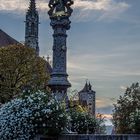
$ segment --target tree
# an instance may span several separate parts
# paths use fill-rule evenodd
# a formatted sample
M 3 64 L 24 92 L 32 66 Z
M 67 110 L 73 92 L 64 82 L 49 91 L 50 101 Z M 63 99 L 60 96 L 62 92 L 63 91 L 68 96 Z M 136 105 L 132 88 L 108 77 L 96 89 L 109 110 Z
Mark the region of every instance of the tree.
M 19 44 L 20 45 L 12 45 L 5 47 L 1 47 L 0 50 L 0 103 L 4 103 L 8 101 L 15 96 L 16 96 L 23 91 L 27 90 L 30 91 L 34 91 L 34 92 L 38 90 L 46 90 L 46 85 L 49 78 L 49 73 L 47 69 L 46 64 L 47 62 L 42 58 L 37 56 L 34 49 L 27 47 L 24 46 Z
M 140 102 L 140 88 L 139 83 L 135 83 L 133 84 L 127 88 L 124 94 L 124 96 L 120 96 L 120 98 L 116 101 L 118 102 L 114 105 L 113 118 L 113 122 L 117 133 L 121 133 L 126 134 L 131 133 L 136 134 L 140 134 Z

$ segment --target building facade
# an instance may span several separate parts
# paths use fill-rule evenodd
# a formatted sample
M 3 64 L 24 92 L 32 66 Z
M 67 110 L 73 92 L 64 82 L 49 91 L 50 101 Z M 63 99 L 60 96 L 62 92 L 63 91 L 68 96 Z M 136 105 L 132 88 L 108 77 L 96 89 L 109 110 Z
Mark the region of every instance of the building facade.
M 88 85 L 87 81 L 83 89 L 78 93 L 79 97 L 79 104 L 83 107 L 87 108 L 89 114 L 93 115 L 94 117 L 95 115 L 95 103 L 96 105 L 95 99 L 95 95 L 96 93 L 93 89 L 92 91 L 92 87 L 90 83 Z

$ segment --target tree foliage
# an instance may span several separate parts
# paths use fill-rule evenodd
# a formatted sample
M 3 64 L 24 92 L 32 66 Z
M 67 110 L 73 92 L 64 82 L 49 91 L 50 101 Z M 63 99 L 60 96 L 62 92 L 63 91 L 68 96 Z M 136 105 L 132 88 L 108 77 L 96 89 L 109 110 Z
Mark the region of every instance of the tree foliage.
M 34 49 L 20 45 L 11 45 L 9 46 L 0 48 L 0 103 L 4 103 L 8 101 L 12 98 L 17 95 L 24 90 L 33 91 L 41 90 L 45 90 L 46 88 L 46 84 L 49 78 L 49 74 L 46 65 L 47 62 L 42 58 L 37 56 Z
M 121 97 L 117 100 L 117 102 L 114 106 L 113 120 L 115 127 L 117 133 L 121 133 L 125 134 L 130 133 L 136 134 L 140 134 L 140 88 L 139 83 L 135 83 L 126 89 L 126 90 L 123 96 L 119 96 Z
M 87 107 L 83 107 L 83 106 L 79 104 L 79 97 L 78 92 L 79 91 L 75 90 L 68 89 L 69 103 L 69 107 L 70 109 L 74 109 L 76 111 L 80 112 L 84 112 L 88 113 L 88 111 Z

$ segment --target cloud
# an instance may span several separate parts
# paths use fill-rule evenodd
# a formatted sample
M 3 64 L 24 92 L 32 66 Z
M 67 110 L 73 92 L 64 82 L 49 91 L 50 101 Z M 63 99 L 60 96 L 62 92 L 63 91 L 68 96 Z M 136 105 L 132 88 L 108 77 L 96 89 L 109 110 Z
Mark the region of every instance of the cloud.
M 104 121 L 105 119 L 105 124 L 106 126 L 110 126 L 111 125 L 112 126 L 113 125 L 112 122 L 112 117 L 113 119 L 112 114 L 113 106 L 112 105 L 106 106 L 105 105 L 101 107 L 96 106 L 98 107 L 96 109 L 98 110 L 96 111 L 98 115 L 98 113 L 103 115 L 101 116 L 105 118 Z
M 122 9 L 128 8 L 128 4 L 127 4 L 124 2 L 117 2 L 114 0 L 75 0 L 75 2 L 74 7 L 77 8 L 84 10 L 96 10 L 109 11 L 113 11 L 117 9 L 123 10 Z
M 110 110 L 110 107 L 111 105 L 108 107 L 108 103 L 107 103 L 108 102 L 108 99 L 107 98 L 104 98 L 104 99 L 103 98 L 98 98 L 96 99 L 96 108 L 97 108 L 97 111 L 98 113 L 102 113 L 100 111 L 102 111 L 102 110 L 107 110 L 107 111 Z M 104 113 L 106 113 L 105 111 Z M 107 108 L 107 109 L 106 108 Z M 109 109 L 108 109 L 109 108 Z
M 113 126 L 112 120 L 113 116 L 110 114 L 102 114 L 101 117 L 104 118 L 104 124 L 107 126 Z M 100 114 L 97 114 L 96 117 L 98 118 L 99 117 L 100 119 Z
M 128 88 L 125 86 L 120 86 L 120 89 L 124 91 Z
M 83 55 L 83 53 L 69 56 L 68 65 L 68 70 L 71 75 L 73 75 L 75 76 L 70 78 L 73 80 L 75 80 L 86 79 L 92 75 L 93 75 L 94 79 L 99 80 L 101 76 L 102 81 L 103 80 L 107 80 L 115 78 L 127 77 L 130 76 L 130 77 L 135 76 L 140 76 L 140 72 L 139 69 L 140 67 L 138 67 L 139 61 L 134 58 L 132 60 L 130 55 L 124 52 L 108 54 L 94 54 L 96 53 L 88 54 L 90 53 L 86 54 L 85 51 Z M 125 67 L 129 67 L 129 69 L 128 69 Z M 79 72 L 80 70 L 80 74 Z M 133 65 L 134 64 L 136 65 Z
M 104 100 L 105 99 L 101 99 L 100 100 L 102 104 L 104 103 L 104 105 L 100 105 L 101 106 L 97 105 L 97 113 L 106 114 L 112 114 L 113 106 L 112 104 L 108 105 L 107 106 L 107 102 L 106 104 L 105 101 L 110 101 L 106 99 Z M 98 100 L 99 100 L 98 98 L 96 102 L 98 105 Z
M 130 46 L 133 50 L 127 48 L 123 49 L 120 48 L 124 48 L 120 45 L 118 51 L 113 49 L 115 48 L 114 47 L 110 48 L 105 51 L 100 51 L 98 54 L 96 51 L 94 52 L 89 48 L 86 47 L 81 53 L 81 49 L 83 48 L 79 48 L 79 50 L 74 49 L 74 53 L 71 51 L 68 55 L 68 72 L 70 80 L 73 89 L 81 90 L 83 87 L 87 78 L 89 80 L 93 86 L 92 89 L 96 91 L 97 103 L 96 101 L 97 108 L 100 108 L 108 105 L 112 106 L 111 105 L 116 102 L 116 99 L 118 99 L 120 95 L 124 93 L 126 86 L 127 86 L 136 81 L 139 81 L 140 77 L 140 68 L 138 56 L 140 55 L 135 53 L 139 51 L 138 50 L 137 47 L 131 47 L 131 44 Z M 90 50 L 91 52 L 86 52 L 86 50 Z M 100 111 L 103 112 L 104 108 Z
M 108 126 L 112 126 L 113 128 L 113 125 L 111 115 L 107 114 L 105 114 L 105 118 L 106 116 L 105 121 L 105 125 Z M 108 115 L 109 118 L 107 118 Z
M 76 18 L 77 16 L 78 20 L 84 20 L 84 19 L 88 20 L 92 18 L 94 18 L 99 21 L 100 20 L 111 19 L 115 19 L 119 18 L 119 15 L 127 10 L 130 6 L 130 5 L 124 2 L 118 2 L 114 0 L 75 0 L 75 3 L 74 8 L 79 9 L 79 15 L 77 12 Z
M 27 10 L 29 6 L 29 0 L 0 0 L 0 12 L 7 13 L 11 13 L 19 15 L 25 15 L 25 13 Z M 37 0 L 36 4 L 37 6 L 38 11 L 40 12 L 41 16 L 43 15 L 44 17 L 44 12 L 45 12 L 47 16 L 48 4 L 49 3 L 45 1 L 47 0 Z
M 16 13 L 18 11 L 22 12 L 26 10 L 25 9 L 27 8 L 27 1 L 23 0 L 24 1 L 18 0 L 0 0 L 0 11 L 3 12 L 11 12 Z
M 103 117 L 110 119 L 112 119 L 112 115 L 110 114 L 103 114 Z
M 93 18 L 96 18 L 96 20 L 102 20 L 107 18 L 112 19 L 118 18 L 121 13 L 125 11 L 129 8 L 129 5 L 127 3 L 123 2 L 118 2 L 114 0 L 75 0 L 74 3 L 73 8 L 75 9 L 74 16 L 77 20 L 85 20 Z M 5 12 L 17 14 L 25 13 L 26 9 L 28 8 L 29 2 L 28 0 L 0 0 L 0 12 Z M 47 17 L 48 3 L 49 0 L 37 0 L 37 7 L 40 13 L 44 16 L 44 12 L 45 13 Z

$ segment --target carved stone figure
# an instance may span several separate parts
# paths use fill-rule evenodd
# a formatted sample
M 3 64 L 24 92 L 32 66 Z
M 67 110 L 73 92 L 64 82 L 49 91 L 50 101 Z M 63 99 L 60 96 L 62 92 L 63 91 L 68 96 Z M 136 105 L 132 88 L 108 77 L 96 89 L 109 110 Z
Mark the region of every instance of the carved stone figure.
M 58 16 L 66 16 L 70 17 L 72 12 L 73 12 L 72 8 L 70 7 L 73 3 L 73 1 L 71 0 L 50 0 L 49 4 L 48 5 L 50 9 L 48 13 L 50 17 L 55 16 L 53 17 Z

